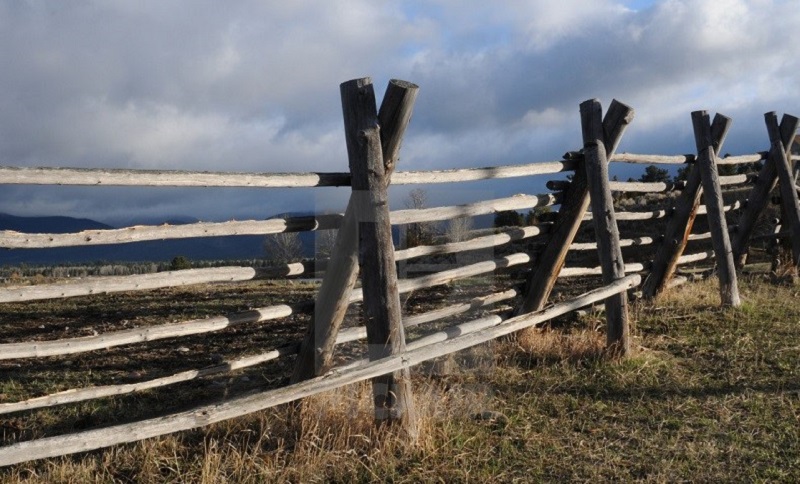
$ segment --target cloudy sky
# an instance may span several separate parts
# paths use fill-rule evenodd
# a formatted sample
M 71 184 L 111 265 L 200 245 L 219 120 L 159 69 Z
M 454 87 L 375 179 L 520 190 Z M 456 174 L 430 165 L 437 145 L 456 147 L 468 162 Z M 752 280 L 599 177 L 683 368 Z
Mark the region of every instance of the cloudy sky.
M 772 110 L 800 114 L 800 55 L 800 6 L 796 0 L 613 0 L 377 1 L 357 0 L 340 1 L 80 0 L 72 1 L 0 0 L 0 165 L 250 171 L 343 171 L 347 170 L 338 83 L 365 75 L 373 78 L 379 99 L 389 78 L 407 79 L 421 86 L 416 109 L 401 153 L 401 169 L 430 169 L 548 161 L 580 146 L 578 103 L 595 96 L 607 105 L 614 97 L 634 107 L 637 115 L 619 150 L 664 154 L 693 152 L 689 112 L 702 108 L 734 117 L 734 126 L 723 151 L 739 154 L 767 149 L 763 113 Z M 205 220 L 257 218 L 291 210 L 342 209 L 347 189 L 301 190 L 254 190 L 1 187 L 0 213 L 86 216 L 115 223 L 149 217 L 190 216 Z M 453 186 L 431 191 L 435 203 L 543 189 L 522 180 L 514 184 L 465 187 L 460 195 Z M 392 204 L 402 205 L 399 186 Z

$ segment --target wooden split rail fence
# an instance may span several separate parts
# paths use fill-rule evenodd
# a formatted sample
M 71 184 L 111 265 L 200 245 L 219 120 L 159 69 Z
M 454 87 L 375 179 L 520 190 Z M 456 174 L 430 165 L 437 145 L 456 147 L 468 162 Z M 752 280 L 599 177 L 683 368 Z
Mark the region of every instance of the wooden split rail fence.
M 395 421 L 412 439 L 416 434 L 410 367 L 536 325 L 595 303 L 604 302 L 607 322 L 607 344 L 610 354 L 624 357 L 631 348 L 627 297 L 634 288 L 649 298 L 686 279 L 678 274 L 680 266 L 715 263 L 723 305 L 739 305 L 736 268 L 743 267 L 752 241 L 764 238 L 757 230 L 777 185 L 782 213 L 765 238 L 784 237 L 790 242 L 794 267 L 800 262 L 800 210 L 790 148 L 799 119 L 785 114 L 779 124 L 774 113 L 766 114 L 769 150 L 751 155 L 720 157 L 731 120 L 719 114 L 711 121 L 706 111 L 692 112 L 697 154 L 676 156 L 621 154 L 615 152 L 634 117 L 634 109 L 614 100 L 605 115 L 597 99 L 581 103 L 582 147 L 557 161 L 521 165 L 419 172 L 396 171 L 399 150 L 419 88 L 405 81 L 391 81 L 378 109 L 371 81 L 367 77 L 340 85 L 350 172 L 343 173 L 226 173 L 93 169 L 0 167 L 1 184 L 48 185 L 201 187 L 351 187 L 350 203 L 342 214 L 172 226 L 143 226 L 65 234 L 0 232 L 1 249 L 37 249 L 227 235 L 264 235 L 285 232 L 339 229 L 331 257 L 325 261 L 325 273 L 314 301 L 299 305 L 277 304 L 229 315 L 138 328 L 113 330 L 87 337 L 0 343 L 0 360 L 46 358 L 218 331 L 226 328 L 275 320 L 313 309 L 304 338 L 266 351 L 139 382 L 75 388 L 14 402 L 0 402 L 1 415 L 144 391 L 223 374 L 296 354 L 291 384 L 159 417 L 0 446 L 0 465 L 85 451 L 202 426 L 254 412 L 371 378 L 376 421 Z M 309 272 L 309 262 L 296 262 L 277 268 L 223 267 L 117 277 L 92 278 L 37 285 L 0 288 L 0 304 L 172 287 L 193 284 L 298 276 Z M 567 174 L 572 179 L 547 182 L 551 192 L 539 195 L 518 195 L 453 206 L 389 211 L 388 190 L 393 185 L 450 183 L 524 177 L 527 181 Z M 394 249 L 391 226 L 558 206 L 559 211 L 544 215 L 532 226 L 503 228 L 462 241 Z M 503 288 L 469 300 L 419 314 L 403 315 L 399 295 L 472 277 L 516 269 L 525 282 L 516 286 L 510 277 Z M 398 279 L 397 261 L 486 250 L 498 252 L 492 257 L 413 278 Z M 684 165 L 687 177 L 678 183 L 609 180 L 609 163 Z M 547 306 L 558 279 L 582 276 L 593 283 L 584 294 Z M 367 359 L 334 367 L 335 346 L 360 339 L 367 339 Z M 406 329 L 460 315 L 468 320 L 411 340 L 406 339 Z M 516 314 L 468 317 L 470 313 L 515 300 Z M 362 301 L 364 326 L 342 328 L 347 308 Z M 620 197 L 638 197 L 663 205 L 642 210 L 621 210 Z M 568 265 L 571 258 L 584 261 L 596 253 L 596 265 Z M 706 232 L 693 232 L 695 221 L 705 218 Z M 739 168 L 759 165 L 757 174 Z M 721 176 L 720 169 L 736 173 Z M 700 248 L 688 253 L 691 244 Z

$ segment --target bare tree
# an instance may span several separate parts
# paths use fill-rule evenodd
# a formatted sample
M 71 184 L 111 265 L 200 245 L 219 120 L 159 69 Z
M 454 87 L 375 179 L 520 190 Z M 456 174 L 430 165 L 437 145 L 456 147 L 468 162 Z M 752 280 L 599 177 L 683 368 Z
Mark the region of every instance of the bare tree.
M 415 246 L 424 245 L 432 243 L 434 232 L 434 228 L 432 223 L 418 223 L 408 224 L 406 228 L 405 246 L 410 248 Z M 427 207 L 427 192 L 422 189 L 418 188 L 410 191 L 404 205 L 410 209 L 422 209 Z
M 302 246 L 298 232 L 284 232 L 280 233 L 267 235 L 265 241 L 265 248 L 268 258 L 274 262 L 285 263 L 295 262 L 301 259 L 303 255 Z
M 335 244 L 338 232 L 338 229 L 330 229 L 328 230 L 320 230 L 316 232 L 315 243 L 315 255 L 317 259 L 323 259 L 331 257 Z
M 469 238 L 469 234 L 473 227 L 473 223 L 471 218 L 466 216 L 461 216 L 449 221 L 446 228 L 446 237 L 449 242 L 461 242 L 466 240 Z

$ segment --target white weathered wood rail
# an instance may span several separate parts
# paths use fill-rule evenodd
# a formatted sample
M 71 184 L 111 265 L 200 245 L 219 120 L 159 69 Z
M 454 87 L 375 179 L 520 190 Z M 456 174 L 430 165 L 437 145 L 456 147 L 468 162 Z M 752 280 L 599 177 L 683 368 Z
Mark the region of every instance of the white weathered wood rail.
M 0 248 L 15 249 L 54 248 L 58 247 L 102 245 L 132 243 L 145 241 L 224 236 L 255 235 L 264 235 L 288 232 L 334 229 L 339 228 L 342 214 L 321 214 L 314 216 L 280 218 L 276 219 L 220 222 L 205 222 L 177 225 L 143 226 L 133 226 L 119 229 L 91 230 L 74 233 L 59 234 L 49 233 L 26 233 L 11 231 L 0 231 Z
M 407 260 L 419 257 L 435 255 L 441 255 L 489 248 L 501 246 L 511 242 L 523 240 L 547 233 L 549 229 L 549 225 L 536 225 L 532 226 L 505 229 L 494 235 L 482 236 L 460 242 L 452 242 L 438 245 L 420 246 L 404 249 L 395 250 L 395 260 L 399 261 L 403 260 Z
M 415 278 L 398 280 L 398 289 L 401 294 L 445 284 L 458 280 L 494 272 L 494 271 L 524 264 L 531 260 L 530 255 L 525 253 L 516 253 L 498 259 L 479 262 Z M 350 304 L 364 300 L 361 288 L 355 288 L 350 295 L 348 301 Z
M 391 224 L 396 225 L 426 222 L 431 222 L 452 219 L 460 217 L 471 217 L 490 214 L 510 210 L 521 210 L 554 205 L 560 202 L 560 194 L 530 195 L 520 194 L 509 197 L 454 206 L 399 210 L 391 212 Z
M 0 303 L 71 297 L 143 290 L 148 290 L 215 282 L 238 282 L 250 280 L 257 276 L 259 270 L 249 267 L 222 267 L 218 268 L 191 269 L 147 274 L 140 274 L 124 276 L 114 276 L 92 277 L 84 279 L 75 279 L 57 283 L 26 286 L 13 286 L 0 288 Z
M 79 353 L 118 346 L 167 338 L 212 332 L 236 325 L 261 322 L 291 315 L 295 309 L 286 305 L 277 305 L 224 316 L 111 332 L 93 336 L 45 341 L 0 344 L 0 359 L 25 358 L 62 355 Z M 416 278 L 398 280 L 398 291 L 403 294 L 448 283 L 457 280 L 493 272 L 496 270 L 524 264 L 530 261 L 530 255 L 523 253 L 516 253 L 496 260 L 485 261 Z M 68 293 L 64 286 L 77 284 L 67 283 L 37 286 L 27 286 L 21 289 L 38 289 L 38 298 L 67 297 L 54 295 Z M 349 303 L 363 301 L 363 292 L 360 287 L 350 291 Z M 85 290 L 98 285 L 106 278 L 93 278 L 97 280 L 83 285 Z M 193 269 L 171 273 L 162 273 L 147 275 L 172 274 L 196 271 L 213 271 L 218 269 Z M 141 279 L 141 275 L 117 277 L 113 279 Z M 27 295 L 28 299 L 20 300 L 32 300 L 33 295 Z M 254 273 L 252 268 L 231 268 L 235 269 L 248 269 Z M 74 287 L 70 289 L 73 294 L 77 292 Z M 0 298 L 4 295 L 0 289 Z
M 602 269 L 601 265 L 596 267 L 563 267 L 560 272 L 558 278 L 568 278 L 582 276 L 597 276 L 602 275 Z M 625 273 L 633 273 L 645 271 L 645 265 L 642 263 L 625 263 Z
M 653 244 L 654 240 L 652 237 L 638 237 L 631 239 L 624 239 L 620 240 L 620 247 L 643 246 Z M 597 242 L 587 242 L 585 243 L 572 243 L 570 246 L 570 251 L 578 251 L 597 250 Z
M 614 154 L 609 160 L 613 162 L 620 162 L 640 164 L 690 164 L 696 161 L 696 154 L 676 155 L 657 155 L 621 153 L 623 154 Z M 728 165 L 745 164 L 758 162 L 766 160 L 767 152 L 760 152 L 760 153 L 719 158 L 719 165 Z
M 72 354 L 143 342 L 154 341 L 167 338 L 193 335 L 217 331 L 234 326 L 257 323 L 287 317 L 295 311 L 289 305 L 275 305 L 246 311 L 234 314 L 196 320 L 109 332 L 93 336 L 52 340 L 0 344 L 0 360 L 19 358 L 41 357 Z
M 31 234 L 12 231 L 0 231 L 0 248 L 15 249 L 51 248 L 59 247 L 118 244 L 157 240 L 220 236 L 245 235 L 262 235 L 286 232 L 334 229 L 339 227 L 343 214 L 322 214 L 313 216 L 293 217 L 260 221 L 239 221 L 215 223 L 198 223 L 181 225 L 137 226 L 122 229 L 92 230 L 67 234 Z M 485 215 L 507 210 L 521 210 L 542 206 L 550 206 L 559 202 L 558 194 L 545 194 L 543 195 L 520 195 L 453 206 L 436 207 L 419 210 L 404 209 L 390 212 L 391 223 L 395 225 L 445 220 L 465 216 Z
M 345 172 L 283 173 L 244 173 L 170 170 L 135 170 L 125 169 L 0 166 L 0 184 L 56 185 L 103 186 L 195 187 L 285 188 L 350 186 L 350 174 Z M 574 162 L 570 160 L 528 163 L 527 164 L 474 168 L 421 171 L 402 171 L 394 173 L 392 181 L 394 185 L 452 183 L 551 174 L 573 170 Z M 643 164 L 684 164 L 695 162 L 695 155 L 676 155 L 672 156 L 624 153 L 613 155 L 610 161 Z M 721 158 L 719 164 L 743 164 L 763 161 L 766 157 L 765 152 L 755 154 Z
M 351 186 L 351 175 L 347 172 L 286 173 L 244 173 L 162 170 L 98 169 L 37 167 L 33 168 L 0 166 L 0 184 L 111 186 L 167 187 L 295 188 Z M 459 169 L 396 172 L 392 176 L 392 185 L 451 183 L 531 176 L 558 173 L 574 169 L 573 161 L 564 160 L 516 165 Z
M 356 368 L 341 372 L 333 371 L 328 374 L 281 388 L 235 398 L 220 404 L 207 405 L 162 417 L 65 435 L 45 438 L 0 447 L 0 467 L 21 462 L 93 450 L 123 443 L 135 441 L 199 427 L 245 415 L 368 379 L 404 368 L 408 368 L 428 360 L 466 349 L 544 322 L 637 286 L 641 280 L 641 276 L 633 275 L 563 303 L 557 304 L 542 311 L 525 314 L 473 333 L 453 337 L 445 341 L 408 350 L 402 354 L 367 363 Z
M 281 357 L 298 354 L 299 343 L 288 345 L 258 354 L 225 361 L 217 365 L 198 369 L 187 370 L 166 376 L 134 383 L 88 387 L 65 390 L 48 395 L 17 402 L 0 403 L 0 415 L 26 410 L 30 410 L 112 396 L 122 395 L 162 387 L 206 377 L 227 373 L 275 360 Z M 514 298 L 518 295 L 518 290 L 511 289 L 486 296 L 473 298 L 470 302 L 430 311 L 404 318 L 403 323 L 404 327 L 413 327 L 483 308 Z M 343 329 L 339 334 L 336 343 L 341 344 L 366 338 L 366 327 L 361 326 Z

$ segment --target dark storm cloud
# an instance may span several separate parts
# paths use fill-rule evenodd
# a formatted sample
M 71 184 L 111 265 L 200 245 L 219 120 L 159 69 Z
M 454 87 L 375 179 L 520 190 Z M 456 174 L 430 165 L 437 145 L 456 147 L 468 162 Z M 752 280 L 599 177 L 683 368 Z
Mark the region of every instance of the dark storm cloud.
M 342 171 L 346 164 L 337 84 L 350 78 L 372 75 L 379 98 L 388 79 L 394 76 L 420 83 L 421 91 L 401 159 L 402 168 L 418 169 L 544 161 L 579 146 L 578 104 L 587 98 L 619 99 L 635 107 L 638 115 L 620 148 L 640 152 L 683 153 L 693 149 L 689 112 L 698 109 L 720 110 L 736 119 L 726 147 L 737 152 L 764 149 L 763 111 L 800 112 L 797 91 L 798 60 L 791 47 L 799 42 L 800 11 L 794 2 L 759 0 L 666 0 L 653 2 L 508 0 L 488 3 L 445 0 L 430 2 L 318 2 L 104 1 L 57 2 L 4 0 L 0 8 L 0 164 L 22 166 L 65 166 L 258 171 Z M 148 201 L 136 204 L 136 191 L 45 190 L 21 187 L 0 192 L 0 212 L 81 215 L 120 220 L 133 204 L 145 215 L 184 214 L 207 219 L 265 216 L 314 202 L 320 208 L 342 203 L 343 196 L 286 191 L 271 203 L 255 192 L 205 194 L 201 191 L 147 191 Z

